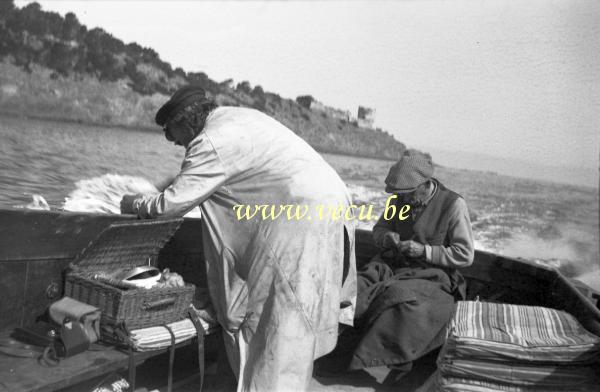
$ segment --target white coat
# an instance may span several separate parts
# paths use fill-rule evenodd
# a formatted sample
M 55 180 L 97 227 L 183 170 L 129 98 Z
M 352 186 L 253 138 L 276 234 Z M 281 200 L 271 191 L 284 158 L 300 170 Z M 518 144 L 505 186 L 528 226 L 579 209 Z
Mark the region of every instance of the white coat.
M 353 222 L 329 217 L 329 207 L 349 206 L 351 200 L 345 185 L 336 173 L 313 148 L 281 123 L 257 110 L 234 107 L 218 107 L 208 115 L 204 129 L 188 146 L 180 172 L 172 184 L 163 193 L 138 199 L 133 204 L 140 217 L 151 217 L 180 215 L 199 205 L 202 212 L 203 230 L 202 237 L 206 256 L 209 291 L 220 323 L 227 333 L 226 345 L 232 366 L 238 373 L 238 391 L 281 391 L 306 389 L 311 378 L 313 360 L 329 352 L 335 347 L 339 323 L 352 324 L 356 294 L 356 278 Z M 261 211 L 252 219 L 239 219 L 234 209 L 236 205 L 248 206 L 253 210 L 258 205 L 275 206 L 277 212 L 280 205 L 307 206 L 307 216 L 300 220 L 288 219 L 285 212 L 279 218 L 263 220 Z M 344 229 L 349 239 L 347 257 L 349 268 L 343 287 Z M 351 303 L 346 308 L 339 308 L 342 302 Z

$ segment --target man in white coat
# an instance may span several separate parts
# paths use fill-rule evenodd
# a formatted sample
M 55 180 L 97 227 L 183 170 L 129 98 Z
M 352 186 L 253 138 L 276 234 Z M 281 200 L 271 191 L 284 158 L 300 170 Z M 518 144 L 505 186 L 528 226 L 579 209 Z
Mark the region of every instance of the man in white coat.
M 225 337 L 229 361 L 238 377 L 238 391 L 293 391 L 306 389 L 312 377 L 313 360 L 329 352 L 336 346 L 339 323 L 352 324 L 356 297 L 356 278 L 353 223 L 340 214 L 329 214 L 332 210 L 349 207 L 351 200 L 345 184 L 316 151 L 284 125 L 257 110 L 234 107 L 216 107 L 199 87 L 187 86 L 177 91 L 157 113 L 156 122 L 163 127 L 167 139 L 185 147 L 186 153 L 179 173 L 170 186 L 158 195 L 127 195 L 121 202 L 121 212 L 138 214 L 142 218 L 180 216 L 200 205 L 203 225 L 202 236 L 206 257 L 209 292 Z M 261 211 L 252 218 L 242 216 L 248 207 L 251 212 L 263 205 L 267 206 L 267 215 Z M 282 213 L 274 218 L 270 214 L 271 208 Z M 300 212 L 301 218 L 293 212 L 297 207 Z

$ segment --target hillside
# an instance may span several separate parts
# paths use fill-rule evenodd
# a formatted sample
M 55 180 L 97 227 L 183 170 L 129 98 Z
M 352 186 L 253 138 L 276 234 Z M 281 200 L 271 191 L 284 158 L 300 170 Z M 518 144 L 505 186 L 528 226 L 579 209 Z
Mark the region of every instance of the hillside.
M 180 68 L 173 69 L 169 63 L 162 61 L 154 50 L 132 43 L 126 44 L 98 27 L 88 30 L 72 12 L 63 17 L 56 13 L 43 11 L 36 2 L 19 9 L 11 1 L 0 1 L 0 112 L 96 124 L 148 128 L 153 126 L 154 111 L 179 87 L 191 83 L 200 85 L 221 105 L 253 107 L 275 117 L 320 151 L 381 158 L 396 158 L 406 147 L 385 131 L 358 127 L 356 122 L 335 118 L 322 111 L 308 109 L 291 99 L 284 98 L 244 81 L 234 86 L 231 79 L 221 82 L 212 81 L 204 72 L 187 72 Z

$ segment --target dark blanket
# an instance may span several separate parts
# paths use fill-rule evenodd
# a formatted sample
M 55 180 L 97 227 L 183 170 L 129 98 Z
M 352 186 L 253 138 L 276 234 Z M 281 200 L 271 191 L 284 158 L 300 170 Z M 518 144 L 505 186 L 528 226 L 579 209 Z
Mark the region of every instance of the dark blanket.
M 348 368 L 352 370 L 385 365 L 398 365 L 407 364 L 443 344 L 445 328 L 453 313 L 454 307 L 454 289 L 447 273 L 438 268 L 428 268 L 424 266 L 406 267 L 393 269 L 379 258 L 375 258 L 358 273 L 358 294 L 355 320 L 360 336 L 358 344 L 355 348 Z

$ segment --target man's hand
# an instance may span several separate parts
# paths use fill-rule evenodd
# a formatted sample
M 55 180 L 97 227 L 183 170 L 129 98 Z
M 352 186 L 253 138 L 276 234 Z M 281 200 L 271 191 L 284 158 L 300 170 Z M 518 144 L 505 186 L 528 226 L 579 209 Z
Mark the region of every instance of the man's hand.
M 412 240 L 402 241 L 399 245 L 400 252 L 405 256 L 413 258 L 420 258 L 425 256 L 425 247 L 423 244 L 416 242 Z
M 383 249 L 387 249 L 392 250 L 396 253 L 399 249 L 399 247 L 401 242 L 399 234 L 395 232 L 390 231 L 384 234 L 382 245 Z
M 122 215 L 123 214 L 132 214 L 137 212 L 133 209 L 133 205 L 134 201 L 142 196 L 141 194 L 138 194 L 134 195 L 124 195 L 120 203 L 120 207 Z

